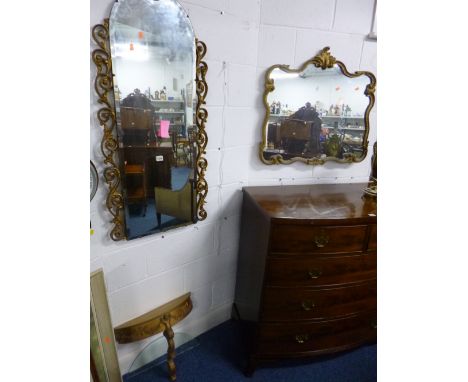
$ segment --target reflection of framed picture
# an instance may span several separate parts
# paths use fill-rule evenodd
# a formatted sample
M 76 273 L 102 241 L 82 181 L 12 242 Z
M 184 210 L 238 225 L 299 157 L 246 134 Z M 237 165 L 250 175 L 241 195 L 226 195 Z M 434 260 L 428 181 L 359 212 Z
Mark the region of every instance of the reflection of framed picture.
M 98 186 L 98 174 L 95 166 L 91 160 L 90 163 L 90 199 L 91 201 L 96 193 Z
M 101 269 L 91 273 L 90 318 L 90 337 L 91 367 L 91 376 L 93 382 L 122 382 L 116 351 L 114 333 L 109 311 L 103 273 Z

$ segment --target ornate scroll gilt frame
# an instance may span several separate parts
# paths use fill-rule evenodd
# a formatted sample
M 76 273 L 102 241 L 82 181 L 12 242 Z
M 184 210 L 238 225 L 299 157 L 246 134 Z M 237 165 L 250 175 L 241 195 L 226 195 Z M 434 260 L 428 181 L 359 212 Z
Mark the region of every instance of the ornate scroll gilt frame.
M 198 220 L 205 220 L 207 216 L 207 212 L 204 208 L 205 201 L 208 191 L 208 184 L 205 177 L 208 164 L 207 160 L 204 156 L 206 153 L 206 149 L 208 141 L 208 137 L 206 132 L 205 125 L 208 115 L 208 111 L 202 106 L 206 104 L 205 100 L 208 90 L 208 85 L 206 81 L 206 75 L 208 68 L 206 62 L 202 61 L 207 51 L 206 44 L 196 38 L 196 80 L 195 78 L 196 85 L 197 103 L 196 107 L 197 133 L 197 137 L 196 141 L 197 147 L 196 168 L 197 174 L 196 188 L 197 198 L 197 216 Z
M 343 62 L 337 60 L 329 53 L 330 47 L 325 47 L 313 58 L 305 62 L 297 69 L 290 69 L 289 65 L 275 65 L 269 68 L 265 75 L 265 87 L 263 97 L 263 103 L 265 107 L 265 115 L 262 130 L 262 141 L 259 146 L 259 155 L 262 162 L 269 165 L 276 164 L 290 164 L 297 161 L 312 165 L 324 164 L 327 161 L 333 161 L 341 163 L 361 162 L 367 156 L 369 128 L 369 118 L 370 112 L 375 102 L 376 78 L 371 72 L 365 71 L 358 71 L 350 73 Z M 363 154 L 359 157 L 351 156 L 345 159 L 341 159 L 334 157 L 318 158 L 309 158 L 295 157 L 291 159 L 284 159 L 281 154 L 274 155 L 269 159 L 265 159 L 262 152 L 267 145 L 267 128 L 270 115 L 270 108 L 267 99 L 269 93 L 275 90 L 274 80 L 270 76 L 273 70 L 278 68 L 287 73 L 301 73 L 309 64 L 313 64 L 315 67 L 323 69 L 331 68 L 336 64 L 345 76 L 352 78 L 364 75 L 370 79 L 370 83 L 367 86 L 364 93 L 369 99 L 369 104 L 366 109 L 364 117 L 365 129 L 363 139 Z
M 109 19 L 107 18 L 100 24 L 95 25 L 92 30 L 92 36 L 98 47 L 92 53 L 92 58 L 97 70 L 94 86 L 98 97 L 98 103 L 105 105 L 97 111 L 98 120 L 103 130 L 103 137 L 101 143 L 101 150 L 104 156 L 105 167 L 103 172 L 104 178 L 109 190 L 106 200 L 106 205 L 112 216 L 113 227 L 110 233 L 111 239 L 115 241 L 126 239 L 125 221 L 123 212 L 124 206 L 124 201 L 121 190 L 121 175 L 119 167 L 115 159 L 118 149 L 117 127 L 113 86 L 112 60 L 111 59 L 109 33 Z M 208 90 L 208 86 L 206 82 L 206 74 L 209 66 L 202 60 L 206 53 L 206 45 L 196 38 L 196 92 L 197 96 L 196 115 L 196 121 L 198 129 L 196 143 L 197 148 L 196 169 L 197 176 L 196 183 L 197 203 L 196 220 L 205 220 L 208 214 L 204 208 L 208 191 L 208 185 L 205 176 L 208 163 L 205 157 L 208 139 L 205 126 L 208 115 L 207 110 L 203 107 Z

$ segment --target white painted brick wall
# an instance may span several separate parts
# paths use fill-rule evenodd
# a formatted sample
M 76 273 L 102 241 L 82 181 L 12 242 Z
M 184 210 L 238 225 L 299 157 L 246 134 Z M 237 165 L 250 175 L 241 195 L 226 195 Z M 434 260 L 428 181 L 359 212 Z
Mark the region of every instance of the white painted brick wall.
M 333 30 L 341 32 L 350 33 L 367 34 L 371 31 L 374 6 L 375 0 L 336 0 L 336 8 L 333 26 Z
M 209 191 L 207 201 L 208 218 L 198 224 L 127 242 L 114 242 L 108 238 L 110 217 L 105 208 L 106 186 L 101 177 L 100 187 L 91 204 L 90 218 L 95 232 L 90 241 L 91 248 L 90 269 L 103 268 L 108 288 L 110 308 L 114 326 L 139 315 L 187 291 L 192 292 L 194 308 L 191 314 L 174 329 L 196 336 L 229 318 L 234 292 L 242 194 L 241 187 L 248 185 L 277 185 L 349 182 L 366 181 L 370 171 L 370 154 L 362 163 L 344 166 L 331 163 L 315 167 L 297 163 L 286 166 L 266 166 L 258 159 L 258 145 L 261 140 L 261 125 L 264 114 L 262 100 L 264 73 L 268 66 L 279 63 L 297 66 L 314 55 L 325 46 L 330 46 L 333 54 L 347 65 L 350 70 L 369 70 L 376 73 L 376 43 L 365 38 L 370 28 L 374 0 L 184 0 L 180 2 L 188 12 L 197 36 L 207 44 L 208 81 L 209 89 L 207 104 L 209 114 L 207 129 L 209 137 L 207 154 Z M 98 108 L 93 86 L 91 82 L 90 156 L 102 175 L 102 155 L 100 151 L 101 130 L 94 116 Z M 131 362 L 150 340 L 117 347 L 122 370 L 126 372 Z M 90 22 L 93 26 L 109 16 L 114 0 L 92 0 Z M 370 153 L 376 137 L 376 111 L 371 112 Z
M 261 11 L 261 23 L 269 25 L 281 25 L 295 27 L 310 28 L 322 30 L 326 30 L 330 29 L 333 23 L 335 4 L 335 0 L 314 0 L 310 1 L 304 0 L 263 0 Z

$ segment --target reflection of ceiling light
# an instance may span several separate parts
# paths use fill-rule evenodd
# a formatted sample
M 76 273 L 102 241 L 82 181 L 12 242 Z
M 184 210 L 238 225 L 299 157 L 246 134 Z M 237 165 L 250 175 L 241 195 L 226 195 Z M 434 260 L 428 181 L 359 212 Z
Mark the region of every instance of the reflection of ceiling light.
M 298 73 L 294 73 L 278 72 L 272 72 L 271 74 L 271 78 L 276 79 L 285 79 L 292 78 L 296 78 L 300 75 Z

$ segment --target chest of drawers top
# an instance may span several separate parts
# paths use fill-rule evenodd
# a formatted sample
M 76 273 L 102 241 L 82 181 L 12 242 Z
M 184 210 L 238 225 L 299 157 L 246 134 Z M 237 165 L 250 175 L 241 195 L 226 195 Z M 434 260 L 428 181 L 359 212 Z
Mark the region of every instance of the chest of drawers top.
M 244 196 L 252 199 L 267 217 L 276 224 L 290 224 L 296 222 L 300 224 L 325 224 L 329 225 L 342 224 L 375 223 L 377 218 L 377 203 L 375 198 L 366 196 L 363 190 L 367 185 L 366 183 L 356 183 L 352 184 L 333 184 L 280 186 L 244 187 Z

